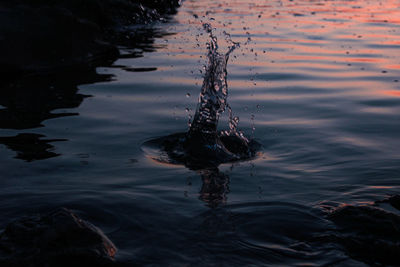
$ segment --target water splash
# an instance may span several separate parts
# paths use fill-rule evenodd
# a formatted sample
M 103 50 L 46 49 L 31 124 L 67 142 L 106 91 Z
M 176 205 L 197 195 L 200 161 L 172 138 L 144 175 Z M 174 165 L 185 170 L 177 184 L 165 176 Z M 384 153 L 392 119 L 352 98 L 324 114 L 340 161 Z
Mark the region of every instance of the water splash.
M 227 104 L 228 89 L 227 80 L 227 72 L 226 68 L 230 53 L 234 51 L 239 45 L 239 43 L 235 43 L 229 38 L 232 45 L 229 48 L 228 52 L 224 54 L 219 53 L 218 48 L 217 39 L 212 32 L 212 28 L 210 24 L 204 23 L 203 27 L 210 36 L 210 41 L 207 45 L 208 53 L 208 65 L 207 65 L 203 83 L 196 112 L 189 131 L 189 136 L 201 134 L 202 135 L 206 135 L 212 137 L 216 137 L 217 133 L 217 127 L 220 114 L 225 111 Z
M 240 121 L 238 116 L 233 116 L 233 112 L 231 107 L 230 107 L 228 103 L 227 106 L 229 113 L 229 124 L 228 122 L 229 127 L 229 131 L 226 130 L 221 132 L 220 134 L 223 136 L 232 136 L 237 137 L 243 140 L 244 142 L 249 143 L 249 139 L 246 138 L 242 132 L 238 130 L 238 126 L 239 122 Z
M 232 41 L 229 34 L 224 33 L 225 39 L 229 44 L 228 51 L 224 54 L 218 51 L 217 39 L 213 32 L 211 25 L 206 23 L 203 27 L 210 37 L 210 41 L 207 45 L 208 53 L 208 63 L 205 69 L 204 79 L 199 97 L 199 101 L 196 110 L 195 114 L 191 123 L 189 118 L 189 130 L 185 133 L 179 133 L 155 139 L 148 141 L 144 144 L 143 148 L 152 159 L 162 163 L 183 164 L 192 169 L 202 169 L 215 167 L 222 163 L 248 159 L 253 158 L 260 149 L 261 145 L 255 141 L 247 139 L 242 132 L 237 130 L 239 118 L 233 115 L 232 109 L 227 102 L 228 93 L 227 74 L 227 63 L 230 55 L 240 44 Z M 219 117 L 227 108 L 229 111 L 229 130 L 217 132 Z

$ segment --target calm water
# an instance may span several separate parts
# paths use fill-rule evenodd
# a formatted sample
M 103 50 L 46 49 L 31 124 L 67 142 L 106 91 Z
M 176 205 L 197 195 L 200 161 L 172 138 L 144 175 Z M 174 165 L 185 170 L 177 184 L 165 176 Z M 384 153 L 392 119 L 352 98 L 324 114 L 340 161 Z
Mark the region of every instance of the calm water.
M 12 89 L 3 93 L 0 128 L 0 208 L 2 225 L 24 214 L 47 211 L 52 208 L 62 206 L 68 207 L 101 228 L 119 248 L 117 259 L 143 265 L 268 265 L 323 265 L 327 264 L 362 265 L 362 260 L 353 258 L 337 244 L 317 239 L 337 227 L 324 215 L 324 207 L 334 207 L 345 204 L 368 204 L 400 191 L 400 6 L 398 1 L 184 1 L 178 13 L 169 23 L 152 25 L 154 44 L 142 44 L 143 56 L 136 58 L 123 56 L 110 67 L 98 68 L 99 76 L 69 83 L 53 81 L 35 86 L 49 88 L 46 94 L 16 95 Z M 228 65 L 229 102 L 235 116 L 240 116 L 239 128 L 248 136 L 254 136 L 263 146 L 263 154 L 253 161 L 222 165 L 218 169 L 193 171 L 182 166 L 165 165 L 154 162 L 142 151 L 141 144 L 150 139 L 187 130 L 189 117 L 194 115 L 202 81 L 208 37 L 201 27 L 204 22 L 212 23 L 222 51 L 228 47 L 223 30 L 242 46 L 232 53 Z M 228 114 L 223 114 L 219 125 L 222 130 L 228 128 Z M 124 55 L 135 53 L 137 49 L 120 48 Z

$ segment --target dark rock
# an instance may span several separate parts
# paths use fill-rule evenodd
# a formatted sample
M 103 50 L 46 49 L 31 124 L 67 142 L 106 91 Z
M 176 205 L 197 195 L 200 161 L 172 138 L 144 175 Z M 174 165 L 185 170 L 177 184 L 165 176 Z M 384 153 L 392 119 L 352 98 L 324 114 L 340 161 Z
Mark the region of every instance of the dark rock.
M 342 245 L 350 256 L 354 258 L 362 261 L 370 265 L 400 265 L 400 216 L 372 206 L 356 206 L 346 205 L 335 210 L 327 217 L 331 220 L 338 226 L 338 233 L 334 233 L 331 237 L 334 241 Z
M 52 8 L 47 6 L 41 7 L 32 7 L 23 5 L 10 8 L 5 8 L 0 6 L 0 45 L 0 73 L 10 73 L 14 72 L 23 73 L 38 73 L 55 72 L 60 69 L 64 69 L 86 65 L 95 65 L 101 58 L 116 58 L 118 54 L 118 50 L 110 44 L 105 42 L 102 36 L 101 30 L 99 26 L 89 21 L 80 19 L 67 10 L 59 8 Z
M 167 34 L 152 27 L 152 22 L 166 19 L 177 11 L 179 0 L 1 0 L 0 5 L 0 129 L 26 129 L 42 127 L 45 120 L 68 116 L 78 116 L 78 112 L 69 112 L 62 109 L 73 109 L 79 106 L 85 98 L 90 96 L 79 93 L 78 85 L 112 80 L 112 74 L 98 74 L 95 67 L 102 66 L 110 67 L 118 57 L 130 58 L 141 56 L 143 52 L 150 52 L 156 49 L 153 44 L 155 38 L 159 38 Z M 16 158 L 29 161 L 58 156 L 53 150 L 52 141 L 67 140 L 62 138 L 47 140 L 42 136 L 24 133 L 23 135 L 1 136 L 0 143 L 17 153 Z M 155 69 L 131 68 L 127 71 L 150 71 Z M 124 53 L 120 56 L 118 47 L 124 47 Z
M 388 200 L 391 205 L 398 210 L 400 210 L 400 195 L 394 195 L 390 197 L 389 198 Z
M 377 204 L 382 203 L 389 203 L 390 205 L 398 210 L 400 210 L 400 195 L 393 195 L 383 200 L 378 201 L 374 202 Z
M 67 68 L 94 66 L 106 59 L 115 60 L 118 55 L 117 42 L 121 40 L 121 36 L 125 36 L 125 27 L 137 23 L 148 23 L 162 19 L 169 14 L 175 13 L 179 4 L 178 0 L 52 0 L 5 0 L 0 2 L 0 74 L 5 77 L 19 73 L 31 73 L 54 72 Z
M 0 266 L 26 267 L 79 266 L 114 266 L 115 263 L 113 258 L 117 250 L 115 246 L 102 232 L 102 231 L 88 222 L 81 219 L 68 209 L 61 208 L 44 215 L 39 215 L 22 218 L 9 224 L 0 235 Z
M 329 218 L 344 229 L 350 229 L 357 233 L 364 235 L 373 234 L 376 238 L 377 236 L 384 237 L 389 237 L 400 241 L 400 216 L 386 211 L 382 209 L 370 206 L 353 206 L 350 205 L 341 207 L 333 211 L 329 216 Z

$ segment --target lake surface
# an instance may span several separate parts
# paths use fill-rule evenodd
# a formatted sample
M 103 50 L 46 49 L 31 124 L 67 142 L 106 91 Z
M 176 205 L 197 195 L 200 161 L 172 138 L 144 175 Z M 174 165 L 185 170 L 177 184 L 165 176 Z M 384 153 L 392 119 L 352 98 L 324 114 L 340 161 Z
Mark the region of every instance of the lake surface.
M 38 92 L 41 87 L 51 88 L 43 93 L 33 93 L 16 96 L 11 88 L 6 92 L 15 109 L 0 106 L 3 116 L 0 124 L 0 196 L 1 226 L 22 215 L 43 212 L 61 206 L 70 208 L 103 230 L 119 249 L 117 260 L 142 265 L 198 266 L 289 265 L 363 265 L 367 262 L 350 254 L 336 242 L 319 238 L 335 230 L 337 226 L 326 217 L 326 210 L 343 205 L 367 205 L 400 191 L 400 6 L 397 1 L 191 1 L 183 2 L 176 16 L 164 23 L 140 26 L 145 33 L 151 31 L 151 41 L 136 47 L 121 47 L 122 57 L 111 66 L 99 68 L 91 80 L 67 82 L 68 72 L 63 79 L 32 84 Z M 143 151 L 142 145 L 146 140 L 188 130 L 189 117 L 194 115 L 201 86 L 209 38 L 202 28 L 202 23 L 209 23 L 214 27 L 221 51 L 227 50 L 226 33 L 242 45 L 231 54 L 227 68 L 229 91 L 228 102 L 235 116 L 240 117 L 239 127 L 247 137 L 253 137 L 263 146 L 262 153 L 254 160 L 221 165 L 218 169 L 193 171 L 183 166 L 156 163 Z M 219 124 L 221 131 L 228 128 L 228 116 L 225 111 Z

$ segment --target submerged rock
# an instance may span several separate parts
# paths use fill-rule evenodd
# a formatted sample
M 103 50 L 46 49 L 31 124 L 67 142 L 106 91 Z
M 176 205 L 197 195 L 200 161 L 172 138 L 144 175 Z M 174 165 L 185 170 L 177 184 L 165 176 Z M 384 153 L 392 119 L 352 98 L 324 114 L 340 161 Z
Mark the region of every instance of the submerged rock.
M 383 200 L 377 201 L 376 200 L 376 204 L 383 203 L 388 203 L 393 207 L 398 210 L 400 210 L 400 195 L 393 195 Z
M 347 252 L 351 257 L 371 265 L 400 265 L 400 216 L 377 207 L 371 206 L 357 206 L 347 205 L 336 209 L 327 217 L 338 226 L 338 232 L 331 235 L 332 241 L 336 242 L 343 246 Z
M 0 266 L 9 267 L 30 267 L 87 266 L 114 266 L 115 263 L 113 258 L 117 250 L 114 244 L 103 234 L 101 230 L 88 222 L 81 219 L 71 211 L 65 208 L 61 208 L 47 214 L 25 217 L 10 223 L 0 235 Z

